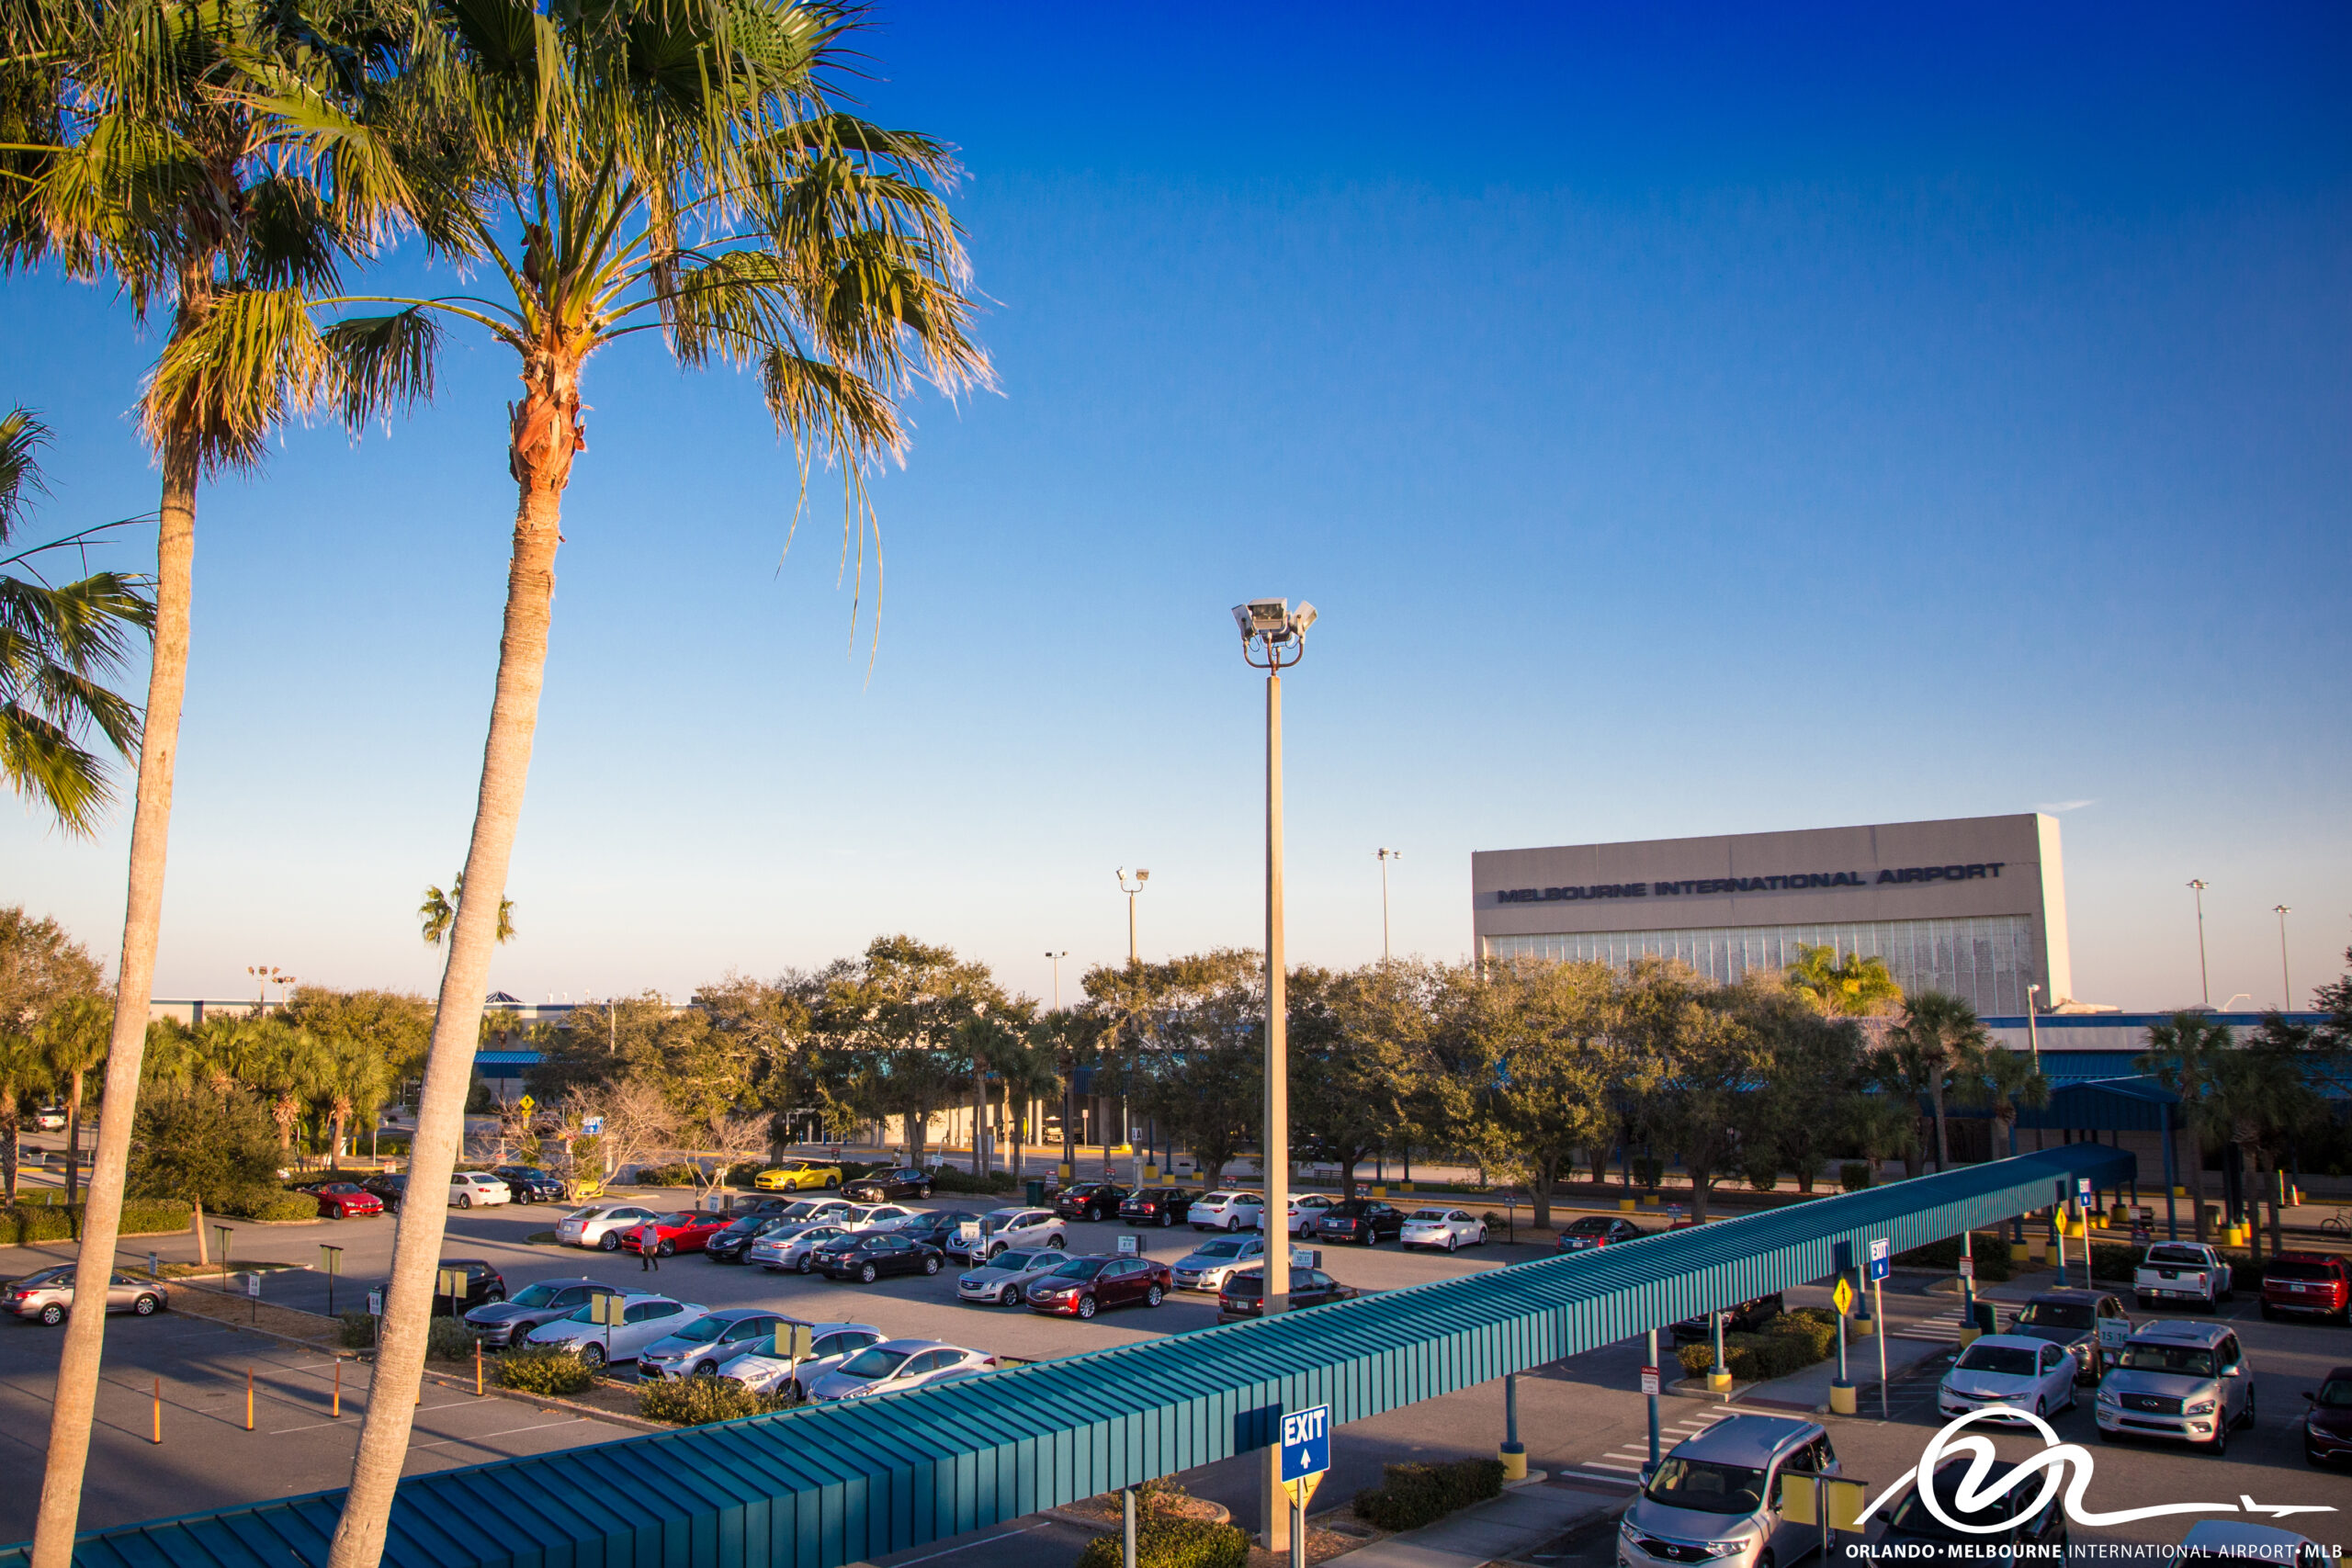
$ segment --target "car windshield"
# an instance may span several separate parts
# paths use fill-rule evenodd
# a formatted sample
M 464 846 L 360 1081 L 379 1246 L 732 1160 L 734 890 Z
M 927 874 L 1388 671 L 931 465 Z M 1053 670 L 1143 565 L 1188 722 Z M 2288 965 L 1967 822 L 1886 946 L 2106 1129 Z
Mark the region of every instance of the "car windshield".
M 2187 1247 L 2160 1246 L 2152 1248 L 2147 1255 L 2147 1261 L 2152 1264 L 2203 1266 L 2207 1260 L 2202 1254 Z
M 1244 1244 L 1238 1241 L 1227 1240 L 1209 1243 L 1197 1249 L 1195 1256 L 1206 1259 L 1229 1258 L 1240 1256 Z
M 983 1218 L 979 1224 L 983 1235 L 991 1235 L 1013 1224 L 1021 1217 L 1017 1214 L 991 1214 Z
M 2321 1407 L 2332 1409 L 2352 1409 L 2352 1379 L 2336 1378 L 2327 1381 L 2317 1393 L 2315 1404 Z
M 2213 1358 L 2211 1350 L 2203 1348 L 2133 1340 L 2127 1343 L 2119 1359 L 2119 1366 L 2128 1370 L 2170 1373 L 2198 1377 L 2211 1377 L 2213 1372 Z
M 1224 1289 L 1226 1293 L 1238 1297 L 1243 1297 L 1261 1294 L 1262 1291 L 1263 1275 L 1253 1270 L 1230 1276 Z
M 1663 1461 L 1645 1495 L 1651 1500 L 1669 1506 L 1725 1515 L 1742 1515 L 1754 1512 L 1761 1503 L 1763 1473 L 1759 1469 L 1668 1456 Z
M 1988 1498 L 1973 1511 L 1961 1510 L 1956 1502 L 1965 1469 L 1965 1462 L 1948 1465 L 1939 1471 L 1932 1483 L 1936 1499 L 1947 1515 L 1964 1523 L 1990 1525 L 2007 1522 L 2019 1505 L 2038 1499 L 2041 1488 L 2029 1484 Z M 1955 1539 L 1962 1535 L 1936 1517 L 1920 1488 L 1915 1488 L 1903 1498 L 1891 1516 L 1890 1528 L 1895 1532 Z M 2017 1467 L 2011 1463 L 1997 1463 L 1992 1466 L 1988 1482 L 1979 1489 L 1980 1494 L 1997 1490 L 1994 1483 Z
M 549 1283 L 543 1282 L 527 1286 L 511 1298 L 513 1305 L 527 1308 L 537 1308 L 557 1304 L 564 1287 Z
M 2302 1280 L 2326 1280 L 2335 1279 L 2333 1269 L 2320 1262 L 2288 1259 L 2272 1262 L 2266 1276 L 2270 1279 Z
M 1032 1267 L 1035 1255 L 1025 1252 L 1008 1251 L 999 1255 L 989 1262 L 989 1267 L 999 1270 L 1014 1271 L 1024 1270 Z
M 1990 1345 L 1980 1342 L 1970 1347 L 1962 1355 L 1955 1370 L 2021 1376 L 2032 1375 L 2036 1365 L 2036 1352 L 2018 1347 Z
M 1090 1279 L 1095 1277 L 1109 1260 L 1092 1258 L 1073 1258 L 1052 1272 L 1057 1278 Z
M 703 1317 L 671 1337 L 676 1339 L 690 1343 L 706 1343 L 716 1339 L 732 1325 L 731 1321 L 714 1316 Z
M 846 1376 L 863 1379 L 878 1379 L 889 1377 L 912 1356 L 914 1352 L 876 1346 L 865 1349 L 843 1363 L 839 1371 Z
M 2019 1325 L 2037 1327 L 2084 1330 L 2093 1328 L 2096 1324 L 2095 1308 L 2087 1303 L 2037 1301 L 2029 1305 L 2017 1320 Z
M 1612 1222 L 1600 1218 L 1584 1218 L 1574 1222 L 1568 1228 L 1567 1234 L 1581 1235 L 1606 1235 Z

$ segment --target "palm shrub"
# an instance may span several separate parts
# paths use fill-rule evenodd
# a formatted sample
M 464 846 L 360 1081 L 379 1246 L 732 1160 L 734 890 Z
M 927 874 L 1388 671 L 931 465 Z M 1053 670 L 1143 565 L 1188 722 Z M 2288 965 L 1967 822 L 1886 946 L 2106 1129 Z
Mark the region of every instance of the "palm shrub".
M 776 1395 L 758 1393 L 729 1377 L 697 1376 L 649 1383 L 640 1391 L 639 1414 L 644 1418 L 681 1426 L 696 1425 L 761 1415 L 785 1408 L 786 1401 Z
M 1385 1465 L 1381 1486 L 1358 1493 L 1351 1505 L 1357 1517 L 1385 1530 L 1405 1530 L 1427 1524 L 1461 1508 L 1501 1495 L 1505 1468 L 1497 1459 L 1474 1459 L 1445 1463 L 1404 1463 Z
M 524 1346 L 507 1349 L 497 1359 L 497 1377 L 502 1386 L 540 1395 L 561 1396 L 582 1392 L 594 1385 L 596 1373 L 574 1352 L 551 1346 Z

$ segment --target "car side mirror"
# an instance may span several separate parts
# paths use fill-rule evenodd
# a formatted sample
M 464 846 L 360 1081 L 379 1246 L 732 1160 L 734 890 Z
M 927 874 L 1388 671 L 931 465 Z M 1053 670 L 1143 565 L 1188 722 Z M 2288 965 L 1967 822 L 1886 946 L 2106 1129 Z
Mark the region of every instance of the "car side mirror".
M 2312 1391 L 2304 1391 L 2301 1396 L 2307 1402 L 2316 1403 L 2316 1393 Z

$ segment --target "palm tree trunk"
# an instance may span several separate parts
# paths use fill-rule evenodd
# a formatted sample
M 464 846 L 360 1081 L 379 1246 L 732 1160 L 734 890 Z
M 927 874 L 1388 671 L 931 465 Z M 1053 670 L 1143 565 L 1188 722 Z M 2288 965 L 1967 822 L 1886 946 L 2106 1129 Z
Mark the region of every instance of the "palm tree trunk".
M 425 1194 L 447 1188 L 457 1161 L 503 898 L 526 781 L 545 670 L 562 495 L 578 436 L 577 363 L 542 353 L 526 363 L 526 398 L 511 408 L 510 464 L 519 492 L 497 681 L 465 874 L 469 896 L 460 900 L 452 931 L 411 1149 L 410 1186 Z M 382 1556 L 394 1495 L 409 1447 L 414 1402 L 407 1393 L 421 1383 L 435 1280 L 447 1219 L 446 1205 L 423 1201 L 401 1206 L 373 1385 L 353 1463 L 352 1480 L 331 1547 L 327 1568 L 375 1568 Z
M 68 1105 L 68 1126 L 69 1139 L 65 1165 L 64 1187 L 66 1202 L 69 1206 L 75 1202 L 78 1188 L 82 1105 L 84 1089 L 84 1071 L 77 1069 L 72 1074 Z
M 195 443 L 184 435 L 167 443 L 164 453 L 152 662 L 134 808 L 124 927 L 106 1084 L 77 1258 L 79 1278 L 102 1279 L 113 1269 L 153 987 L 165 871 L 177 739 L 189 655 L 195 508 L 199 467 Z M 93 1289 L 76 1294 L 60 1360 L 30 1568 L 70 1568 L 101 1363 L 107 1292 Z
M 0 1083 L 0 1187 L 4 1187 L 6 1205 L 14 1207 L 17 1197 L 17 1169 L 20 1122 L 15 1086 L 10 1083 Z
M 1939 1071 L 1930 1081 L 1929 1093 L 1935 1142 L 1934 1152 L 1936 1172 L 1940 1174 L 1947 1168 L 1948 1156 L 1947 1128 L 1942 1075 Z

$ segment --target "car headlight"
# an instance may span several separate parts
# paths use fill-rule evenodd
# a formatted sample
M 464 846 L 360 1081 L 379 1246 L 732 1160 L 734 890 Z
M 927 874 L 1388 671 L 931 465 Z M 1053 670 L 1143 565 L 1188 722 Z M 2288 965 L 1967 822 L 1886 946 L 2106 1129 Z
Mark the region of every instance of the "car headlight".
M 1755 1544 L 1755 1537 L 1742 1537 L 1705 1542 L 1705 1550 L 1719 1558 L 1743 1553 Z
M 2102 1405 L 2114 1406 L 2120 1405 L 2120 1397 L 2112 1389 L 2102 1387 L 2097 1393 L 2096 1403 Z
M 1629 1517 L 1621 1517 L 1620 1538 L 1629 1542 L 1637 1541 L 1642 1536 L 1643 1532 L 1636 1528 Z
M 2212 1414 L 2216 1408 L 2216 1401 L 2210 1399 L 2190 1403 L 2185 1406 L 2185 1414 L 2190 1416 L 2203 1416 Z

